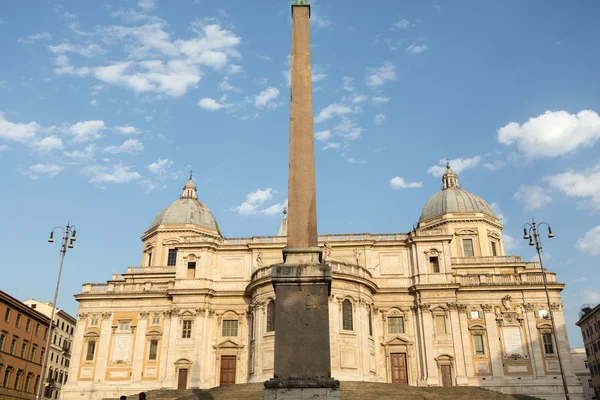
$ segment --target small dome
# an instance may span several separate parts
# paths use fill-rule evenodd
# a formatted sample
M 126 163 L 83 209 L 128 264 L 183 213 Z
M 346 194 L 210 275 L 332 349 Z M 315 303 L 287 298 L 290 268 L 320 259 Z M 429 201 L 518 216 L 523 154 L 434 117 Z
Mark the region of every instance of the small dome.
M 149 230 L 161 225 L 176 224 L 190 224 L 197 225 L 204 228 L 219 231 L 218 225 L 212 213 L 204 204 L 197 200 L 196 188 L 190 173 L 190 177 L 183 189 L 183 193 L 180 199 L 177 200 L 165 208 L 155 217 L 150 226 Z
M 423 208 L 421 216 L 419 221 L 424 221 L 441 216 L 446 213 L 451 213 L 455 212 L 464 213 L 475 213 L 480 212 L 496 218 L 492 209 L 484 199 L 459 187 L 457 175 L 450 169 L 449 163 L 447 163 L 447 168 L 446 172 L 442 178 L 443 184 L 443 190 L 435 194 L 428 200 Z

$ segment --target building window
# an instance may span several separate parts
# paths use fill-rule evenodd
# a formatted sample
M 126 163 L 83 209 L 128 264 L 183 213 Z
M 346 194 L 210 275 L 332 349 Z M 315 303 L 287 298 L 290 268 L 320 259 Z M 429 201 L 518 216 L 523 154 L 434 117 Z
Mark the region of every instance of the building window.
M 11 309 L 9 308 L 7 308 L 5 313 L 5 317 L 4 318 L 5 322 L 10 322 Z
M 33 373 L 28 373 L 26 377 L 24 388 L 25 393 L 26 392 L 30 392 L 30 390 L 31 378 L 33 377 Z
M 90 325 L 91 327 L 95 327 L 99 326 L 99 319 L 96 317 L 92 317 L 90 321 Z
M 436 333 L 439 334 L 445 334 L 447 333 L 446 326 L 446 320 L 444 315 L 435 315 L 434 317 L 435 321 L 435 325 Z
M 21 358 L 25 358 L 26 356 L 27 347 L 27 343 L 25 341 L 22 345 L 20 356 Z
M 553 355 L 554 353 L 554 348 L 553 344 L 552 335 L 551 333 L 544 333 L 542 334 L 542 338 L 544 349 L 545 356 L 546 355 Z
M 485 350 L 483 334 L 474 334 L 473 336 L 473 340 L 474 344 L 475 354 L 481 356 L 485 355 Z
M 11 342 L 11 344 L 9 354 L 14 355 L 14 354 L 16 347 L 18 339 L 17 338 L 13 338 Z
M 176 265 L 177 253 L 177 249 L 169 249 L 168 251 L 168 255 L 167 266 L 174 266 Z
M 194 262 L 188 262 L 187 267 L 187 278 L 195 278 L 196 268 L 196 263 Z
M 353 315 L 352 304 L 349 299 L 345 299 L 342 304 L 343 330 L 352 331 L 353 329 Z
M 35 347 L 32 347 L 31 355 L 30 357 L 30 361 L 34 361 L 37 349 L 37 347 L 33 346 Z
M 51 352 L 51 354 L 50 361 L 53 362 L 54 360 L 54 353 Z
M 129 320 L 125 321 L 119 321 L 118 328 L 119 331 L 122 332 L 128 332 L 130 329 L 130 322 Z
M 25 328 L 26 332 L 29 332 L 31 325 L 31 319 L 27 319 L 26 326 Z
M 589 388 L 593 388 L 593 386 L 592 379 L 588 379 L 588 386 Z
M 154 339 L 152 340 L 150 340 L 149 353 L 149 360 L 155 360 L 157 359 L 158 345 L 158 340 Z
M 13 369 L 12 367 L 7 367 L 5 371 L 2 387 L 8 387 L 8 383 Z
M 275 330 L 275 307 L 276 305 L 274 300 L 271 300 L 268 305 L 267 308 L 267 332 L 274 332 Z
M 191 338 L 192 322 L 191 320 L 183 320 L 182 323 L 182 338 L 187 339 L 187 338 Z
M 35 334 L 36 337 L 39 337 L 40 329 L 41 326 L 40 323 L 36 323 Z
M 16 374 L 15 380 L 14 382 L 13 389 L 18 390 L 19 388 L 20 379 L 24 371 L 22 370 L 18 370 Z
M 35 392 L 37 389 L 39 383 L 40 377 L 40 375 L 37 375 L 36 378 L 33 391 Z
M 404 318 L 402 317 L 389 317 L 387 318 L 388 326 L 388 333 L 404 333 Z
M 369 307 L 368 313 L 368 317 L 369 331 L 369 335 L 372 336 L 373 336 L 373 332 L 372 317 L 372 312 L 370 308 Z
M 91 340 L 93 341 L 88 341 L 87 348 L 86 357 L 86 361 L 93 361 L 95 352 L 96 342 L 96 341 Z
M 151 266 L 152 258 L 152 252 L 148 252 L 147 259 L 147 266 Z
M 151 322 L 152 325 L 160 325 L 160 323 L 161 319 L 159 315 L 153 315 Z
M 238 334 L 238 320 L 223 320 L 222 336 L 237 336 Z
M 44 340 L 46 340 L 48 336 L 48 329 L 46 326 L 44 333 Z
M 482 318 L 481 313 L 479 310 L 471 310 L 469 313 L 470 320 L 471 319 L 480 319 Z
M 497 249 L 496 242 L 492 241 L 491 244 L 492 257 L 493 256 L 497 256 Z
M 45 348 L 42 348 L 40 355 L 40 359 L 39 363 L 42 364 L 44 357 L 45 352 Z
M 463 248 L 463 255 L 466 257 L 474 257 L 474 253 L 473 240 L 471 239 L 464 239 L 462 240 Z
M 22 317 L 20 313 L 18 313 L 16 318 L 16 322 L 15 324 L 18 329 L 20 326 L 21 321 L 21 317 Z
M 439 263 L 439 258 L 436 256 L 431 256 L 433 257 L 429 257 L 430 267 L 430 271 L 433 273 L 438 273 L 440 272 Z
M 4 349 L 4 345 L 6 341 L 7 334 L 3 332 L 0 335 L 0 351 L 3 351 Z

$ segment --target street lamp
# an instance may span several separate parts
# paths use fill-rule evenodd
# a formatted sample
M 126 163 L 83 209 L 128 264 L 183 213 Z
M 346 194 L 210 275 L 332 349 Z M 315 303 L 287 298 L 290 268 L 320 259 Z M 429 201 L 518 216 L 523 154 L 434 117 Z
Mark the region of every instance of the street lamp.
M 566 400 L 570 399 L 569 393 L 559 348 L 556 332 L 557 332 L 549 295 L 546 276 L 546 273 L 543 267 L 542 256 L 542 245 L 540 236 L 538 232 L 538 228 L 543 225 L 546 225 L 548 229 L 548 237 L 553 239 L 554 235 L 549 224 L 545 222 L 540 223 L 536 225 L 535 221 L 532 217 L 532 223 L 526 223 L 524 226 L 524 234 L 523 239 L 529 239 L 529 246 L 535 246 L 537 251 L 541 270 L 542 270 L 542 275 L 545 292 L 548 305 L 550 320 L 551 320 L 554 343 L 556 349 Z
M 44 387 L 45 371 L 50 352 L 50 341 L 52 336 L 57 299 L 62 271 L 64 259 L 68 248 L 74 248 L 73 244 L 76 240 L 76 232 L 75 227 L 68 222 L 65 228 L 58 226 L 52 229 L 47 242 L 54 243 L 54 231 L 58 229 L 62 230 L 64 235 L 63 236 L 60 250 L 61 258 L 59 272 L 53 301 L 50 321 L 50 325 L 46 342 L 46 351 L 42 360 L 41 373 L 41 378 L 38 383 L 36 399 L 41 400 L 42 396 L 42 388 Z

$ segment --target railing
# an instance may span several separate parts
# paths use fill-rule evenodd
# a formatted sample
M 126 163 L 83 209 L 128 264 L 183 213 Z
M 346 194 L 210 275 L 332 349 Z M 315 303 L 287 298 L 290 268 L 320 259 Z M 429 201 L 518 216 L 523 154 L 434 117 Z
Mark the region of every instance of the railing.
M 511 263 L 521 263 L 521 259 L 520 256 L 482 256 L 478 257 L 451 257 L 451 261 L 452 265 L 469 264 L 488 264 Z
M 359 277 L 369 279 L 373 279 L 372 275 L 369 271 L 362 267 L 357 265 L 347 264 L 333 261 L 327 263 L 332 266 L 332 273 L 351 275 Z M 257 270 L 252 274 L 251 278 L 251 282 L 253 282 L 272 275 L 272 266 L 267 266 Z
M 132 283 L 121 283 L 95 284 L 87 283 L 83 285 L 82 294 L 90 293 L 92 294 L 113 293 L 133 293 L 156 292 L 165 292 L 173 287 L 174 283 L 172 280 L 168 282 L 154 282 Z
M 386 234 L 375 234 L 366 233 L 362 234 L 336 234 L 320 235 L 318 238 L 319 242 L 323 243 L 327 242 L 352 241 L 401 241 L 407 239 L 407 234 L 402 233 Z M 262 237 L 242 238 L 227 238 L 222 240 L 222 244 L 238 245 L 242 244 L 263 243 L 287 243 L 287 237 L 281 236 L 260 236 Z M 194 240 L 190 238 L 189 242 L 194 242 Z
M 457 275 L 455 277 L 456 282 L 464 286 L 496 285 L 536 284 L 538 284 L 543 282 L 542 272 L 523 272 L 518 274 L 479 274 Z M 546 278 L 548 283 L 556 283 L 556 274 L 547 271 Z
M 165 273 L 175 273 L 177 267 L 173 266 L 131 266 L 127 268 L 127 273 L 132 274 L 143 274 L 148 273 L 146 274 Z

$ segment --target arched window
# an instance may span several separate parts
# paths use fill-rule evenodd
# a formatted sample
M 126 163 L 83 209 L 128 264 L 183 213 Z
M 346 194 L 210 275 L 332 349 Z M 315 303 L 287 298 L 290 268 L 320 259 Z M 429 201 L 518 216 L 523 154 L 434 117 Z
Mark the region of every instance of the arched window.
M 275 330 L 275 301 L 273 300 L 271 301 L 270 301 L 267 307 L 267 332 L 274 332 Z
M 353 319 L 352 304 L 349 299 L 345 299 L 342 304 L 343 327 L 343 330 L 353 330 Z

